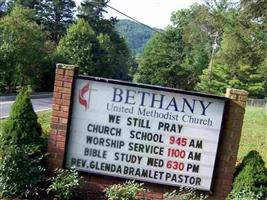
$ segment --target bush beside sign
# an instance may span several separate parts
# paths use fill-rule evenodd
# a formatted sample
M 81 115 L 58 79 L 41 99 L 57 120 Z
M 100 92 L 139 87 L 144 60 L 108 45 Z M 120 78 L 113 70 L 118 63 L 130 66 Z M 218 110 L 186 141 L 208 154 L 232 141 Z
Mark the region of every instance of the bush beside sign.
M 91 77 L 77 77 L 75 81 L 72 102 L 72 109 L 66 159 L 66 167 L 74 166 L 80 171 L 143 181 L 175 186 L 185 186 L 207 191 L 211 191 L 211 186 L 222 121 L 225 102 L 225 98 L 202 94 L 185 92 L 171 89 L 128 83 Z

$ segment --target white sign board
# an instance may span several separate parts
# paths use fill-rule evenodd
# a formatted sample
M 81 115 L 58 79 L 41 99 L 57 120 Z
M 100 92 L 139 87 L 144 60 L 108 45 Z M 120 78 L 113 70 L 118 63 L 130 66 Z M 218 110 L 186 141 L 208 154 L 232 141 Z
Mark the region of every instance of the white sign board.
M 81 77 L 76 79 L 72 103 L 72 110 L 65 162 L 67 168 L 74 166 L 81 171 L 142 181 L 175 186 L 183 186 L 210 191 L 224 109 L 225 99 L 213 96 L 179 91 L 163 88 L 125 83 L 117 81 Z

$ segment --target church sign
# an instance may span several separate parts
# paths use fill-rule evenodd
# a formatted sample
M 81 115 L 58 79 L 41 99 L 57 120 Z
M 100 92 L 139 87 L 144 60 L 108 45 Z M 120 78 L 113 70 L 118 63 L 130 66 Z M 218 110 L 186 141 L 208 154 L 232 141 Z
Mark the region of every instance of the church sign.
M 174 186 L 184 186 L 206 191 L 211 191 L 214 170 L 223 118 L 226 98 L 216 96 L 148 85 L 144 85 L 92 77 L 76 76 L 72 94 L 71 112 L 65 161 L 65 166 L 69 169 L 72 165 L 80 171 L 91 173 L 137 180 L 141 181 Z

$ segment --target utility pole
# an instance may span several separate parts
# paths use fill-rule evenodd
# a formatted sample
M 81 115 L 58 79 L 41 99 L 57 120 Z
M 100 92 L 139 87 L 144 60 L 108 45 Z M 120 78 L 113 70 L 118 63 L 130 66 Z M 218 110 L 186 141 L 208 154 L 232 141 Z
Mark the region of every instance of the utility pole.
M 213 34 L 214 38 L 214 42 L 212 46 L 212 52 L 211 59 L 209 65 L 209 79 L 211 80 L 212 71 L 213 63 L 213 59 L 215 52 L 215 51 L 219 45 L 217 44 L 217 40 L 219 36 L 218 32 L 215 32 L 214 36 Z

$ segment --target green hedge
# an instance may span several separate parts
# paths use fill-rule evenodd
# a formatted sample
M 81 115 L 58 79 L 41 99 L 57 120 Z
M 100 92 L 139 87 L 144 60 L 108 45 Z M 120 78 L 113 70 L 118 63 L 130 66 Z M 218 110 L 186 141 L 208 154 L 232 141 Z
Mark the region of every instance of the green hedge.
M 250 151 L 244 158 L 241 164 L 237 167 L 233 184 L 233 188 L 231 192 L 228 197 L 229 200 L 235 199 L 239 196 L 243 194 L 248 194 L 252 195 L 257 196 L 257 199 L 264 200 L 267 198 L 267 171 L 265 167 L 265 163 L 260 155 L 257 151 Z
M 20 197 L 24 198 L 32 192 L 32 188 L 34 187 L 42 180 L 44 168 L 42 164 L 43 157 L 43 139 L 41 138 L 42 130 L 40 125 L 37 121 L 37 116 L 34 111 L 29 96 L 29 92 L 27 88 L 23 88 L 18 95 L 15 102 L 12 106 L 10 116 L 4 123 L 0 140 L 0 195 L 2 197 Z

